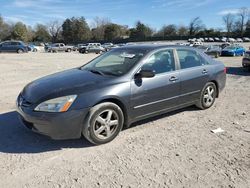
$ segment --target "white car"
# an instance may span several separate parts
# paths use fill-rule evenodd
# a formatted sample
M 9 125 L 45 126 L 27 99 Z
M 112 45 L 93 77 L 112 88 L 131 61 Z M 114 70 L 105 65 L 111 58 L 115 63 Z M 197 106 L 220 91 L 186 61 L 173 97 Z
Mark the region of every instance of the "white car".
M 200 46 L 204 44 L 201 42 L 194 42 L 189 45 L 191 46 Z
M 217 37 L 214 38 L 216 42 L 219 42 L 221 40 Z
M 250 42 L 250 38 L 246 37 L 244 37 L 243 40 L 245 42 Z
M 238 42 L 242 42 L 244 41 L 240 38 L 237 38 L 236 41 Z
M 214 39 L 210 37 L 211 38 L 208 38 L 209 43 L 210 42 L 214 42 Z
M 227 38 L 226 37 L 222 37 L 221 40 L 221 42 L 227 42 Z
M 233 38 L 228 38 L 228 42 L 234 42 L 237 41 Z

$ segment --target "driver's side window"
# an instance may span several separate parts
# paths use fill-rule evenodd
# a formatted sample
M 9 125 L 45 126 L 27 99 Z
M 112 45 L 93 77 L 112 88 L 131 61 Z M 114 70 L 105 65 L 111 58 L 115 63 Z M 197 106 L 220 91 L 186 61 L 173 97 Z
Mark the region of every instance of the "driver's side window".
M 146 62 L 142 67 L 141 69 L 144 70 L 153 70 L 155 74 L 159 74 L 168 72 L 176 70 L 175 69 L 175 61 L 173 53 L 173 50 L 164 50 L 156 52 L 149 57 L 146 61 Z

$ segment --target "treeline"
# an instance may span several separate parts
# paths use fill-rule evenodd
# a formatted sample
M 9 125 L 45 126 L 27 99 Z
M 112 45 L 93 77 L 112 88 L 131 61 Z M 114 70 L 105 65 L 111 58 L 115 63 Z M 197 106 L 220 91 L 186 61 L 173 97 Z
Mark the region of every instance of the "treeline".
M 226 29 L 208 29 L 199 17 L 192 19 L 188 25 L 180 25 L 178 26 L 174 24 L 164 25 L 160 30 L 156 31 L 146 24 L 138 21 L 132 29 L 125 25 L 121 25 L 113 23 L 108 19 L 104 18 L 95 18 L 91 26 L 86 21 L 84 17 L 77 17 L 68 18 L 62 22 L 62 23 L 56 20 L 46 24 L 38 24 L 33 28 L 21 22 L 13 23 L 7 23 L 0 15 L 0 40 L 21 40 L 27 42 L 61 42 L 77 44 L 76 43 L 91 41 L 114 41 L 112 42 L 133 41 L 158 40 L 170 40 L 185 39 L 193 37 L 220 37 L 224 36 L 231 37 L 237 37 L 250 36 L 250 14 L 248 8 L 241 8 L 237 15 L 229 14 L 223 16 L 222 21 Z

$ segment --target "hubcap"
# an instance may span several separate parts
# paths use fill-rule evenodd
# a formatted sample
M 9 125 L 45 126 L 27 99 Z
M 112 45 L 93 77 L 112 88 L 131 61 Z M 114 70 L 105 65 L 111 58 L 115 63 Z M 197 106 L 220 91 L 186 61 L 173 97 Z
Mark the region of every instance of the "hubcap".
M 214 100 L 215 95 L 214 97 L 214 95 L 215 91 L 213 87 L 212 86 L 208 86 L 205 91 L 203 98 L 204 103 L 207 107 L 211 106 Z
M 106 110 L 102 112 L 101 112 L 97 117 L 94 123 L 94 132 L 95 136 L 99 138 L 100 139 L 106 139 L 111 137 L 115 132 L 118 126 L 119 122 L 118 114 L 115 111 L 111 110 Z

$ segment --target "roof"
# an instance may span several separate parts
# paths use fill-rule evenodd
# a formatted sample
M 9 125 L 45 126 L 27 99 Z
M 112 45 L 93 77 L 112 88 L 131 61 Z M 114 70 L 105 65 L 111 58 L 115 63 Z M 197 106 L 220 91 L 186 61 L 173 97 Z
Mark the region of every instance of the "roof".
M 120 47 L 119 49 L 131 49 L 140 50 L 151 51 L 163 48 L 184 48 L 195 49 L 195 48 L 187 46 L 174 45 L 158 44 L 137 44 L 133 45 L 128 45 Z

